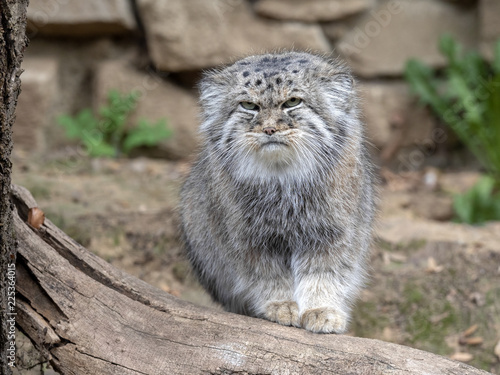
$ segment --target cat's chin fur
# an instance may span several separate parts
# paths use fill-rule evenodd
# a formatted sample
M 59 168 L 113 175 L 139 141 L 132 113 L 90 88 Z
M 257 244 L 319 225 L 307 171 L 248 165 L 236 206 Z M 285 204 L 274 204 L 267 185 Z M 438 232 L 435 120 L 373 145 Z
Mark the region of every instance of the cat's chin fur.
M 247 144 L 243 144 L 242 152 L 234 154 L 234 163 L 231 169 L 231 173 L 235 179 L 244 182 L 263 183 L 267 181 L 286 183 L 295 182 L 293 183 L 314 179 L 318 174 L 318 163 L 316 160 L 319 156 L 314 154 L 313 150 L 306 151 L 307 158 L 304 154 L 300 154 L 299 149 L 307 150 L 307 146 L 302 139 L 303 135 L 300 130 L 294 129 L 293 131 L 285 133 L 275 140 L 279 144 L 271 143 L 269 136 L 261 136 L 251 135 L 252 141 Z
M 270 181 L 275 182 L 279 182 L 282 184 L 286 184 L 293 182 L 294 184 L 304 182 L 313 178 L 312 167 L 308 165 L 304 165 L 298 161 L 291 163 L 280 163 L 274 159 L 270 160 L 266 160 L 266 158 L 256 158 L 251 161 L 246 160 L 245 165 L 232 172 L 235 180 L 247 183 L 256 183 L 263 184 Z

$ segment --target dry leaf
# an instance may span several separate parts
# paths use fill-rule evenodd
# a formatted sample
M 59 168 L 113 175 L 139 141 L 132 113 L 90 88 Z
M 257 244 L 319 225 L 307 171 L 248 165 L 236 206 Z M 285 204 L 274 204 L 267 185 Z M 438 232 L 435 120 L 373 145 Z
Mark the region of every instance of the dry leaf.
M 405 254 L 395 253 L 390 253 L 390 257 L 391 261 L 395 262 L 396 263 L 405 263 L 407 260 L 407 256 L 403 255 Z
M 498 358 L 500 361 L 500 340 L 496 345 L 494 349 L 494 353 Z
M 393 342 L 396 336 L 394 330 L 393 330 L 389 327 L 384 327 L 382 334 L 382 338 L 384 341 Z
M 451 314 L 448 312 L 443 313 L 438 315 L 431 316 L 429 320 L 430 320 L 431 323 L 436 324 L 438 323 L 449 316 Z
M 464 340 L 466 345 L 481 345 L 484 341 L 482 337 L 469 337 Z
M 170 294 L 176 297 L 180 297 L 181 296 L 181 292 L 178 290 L 171 290 Z
M 462 362 L 468 362 L 472 360 L 474 358 L 472 354 L 463 352 L 457 352 L 450 356 L 450 359 Z
M 391 264 L 391 262 L 398 263 L 404 263 L 407 261 L 407 257 L 403 254 L 384 251 L 382 255 L 384 264 L 387 265 Z
M 171 292 L 171 289 L 167 284 L 163 283 L 160 285 L 160 289 L 161 289 L 166 292 L 169 293 Z
M 383 260 L 384 265 L 389 265 L 391 262 L 390 258 L 390 254 L 388 252 L 384 251 L 382 254 Z
M 460 336 L 459 340 L 459 344 L 462 345 L 481 345 L 484 341 L 482 337 L 468 337 Z
M 427 263 L 428 264 L 427 267 L 426 271 L 430 273 L 437 273 L 441 272 L 444 268 L 443 266 L 438 266 L 436 261 L 433 257 L 429 257 Z
M 461 334 L 466 337 L 470 336 L 477 331 L 479 325 L 475 324 L 471 326 Z
M 477 292 L 474 292 L 469 295 L 469 297 L 470 301 L 481 307 L 482 306 L 486 303 L 485 298 L 481 293 Z
M 29 224 L 36 229 L 38 229 L 42 226 L 44 222 L 45 216 L 43 211 L 37 207 L 34 207 L 29 210 L 28 215 L 28 224 Z

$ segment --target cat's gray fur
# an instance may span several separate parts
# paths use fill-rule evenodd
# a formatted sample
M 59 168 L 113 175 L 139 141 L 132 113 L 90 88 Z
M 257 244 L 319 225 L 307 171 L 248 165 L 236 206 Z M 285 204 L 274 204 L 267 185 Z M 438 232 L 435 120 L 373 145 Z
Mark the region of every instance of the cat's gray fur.
M 351 307 L 364 280 L 374 217 L 374 193 L 371 163 L 367 155 L 362 126 L 357 109 L 354 82 L 347 68 L 337 61 L 306 53 L 286 52 L 248 57 L 225 68 L 206 74 L 200 85 L 203 122 L 201 126 L 202 149 L 182 190 L 181 214 L 183 235 L 192 266 L 202 285 L 229 311 L 265 318 L 286 325 L 300 326 L 314 332 L 346 332 Z M 298 106 L 287 108 L 284 103 L 292 97 L 303 99 Z M 257 110 L 244 109 L 241 102 L 251 102 L 259 106 Z

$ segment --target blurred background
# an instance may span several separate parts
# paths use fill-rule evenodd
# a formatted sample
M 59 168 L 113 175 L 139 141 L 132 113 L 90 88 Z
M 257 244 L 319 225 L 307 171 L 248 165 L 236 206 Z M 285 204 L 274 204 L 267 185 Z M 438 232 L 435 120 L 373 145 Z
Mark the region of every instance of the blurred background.
M 120 268 L 180 298 L 216 308 L 191 275 L 179 241 L 177 208 L 179 190 L 197 148 L 198 109 L 196 85 L 203 71 L 250 54 L 289 49 L 313 51 L 346 59 L 357 79 L 361 107 L 372 152 L 380 168 L 380 211 L 373 251 L 371 279 L 357 306 L 349 334 L 408 345 L 462 361 L 500 375 L 500 44 L 500 2 L 496 0 L 90 0 L 31 0 L 28 10 L 28 36 L 30 40 L 23 63 L 22 87 L 14 130 L 14 182 L 30 189 L 48 218 L 89 249 Z M 27 341 L 19 350 L 19 373 L 52 373 Z

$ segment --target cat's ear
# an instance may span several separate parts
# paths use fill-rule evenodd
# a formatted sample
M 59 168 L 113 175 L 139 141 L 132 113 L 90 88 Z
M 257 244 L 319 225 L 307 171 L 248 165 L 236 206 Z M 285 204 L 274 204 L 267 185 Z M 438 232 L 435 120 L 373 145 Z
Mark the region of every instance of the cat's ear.
M 214 70 L 205 73 L 198 85 L 200 92 L 200 98 L 202 121 L 200 128 L 201 133 L 208 133 L 213 131 L 213 125 L 224 122 L 224 114 L 228 113 L 228 96 L 231 91 L 229 88 L 234 84 L 231 80 L 232 77 L 222 71 Z
M 202 79 L 198 85 L 200 92 L 200 99 L 202 106 L 209 104 L 219 97 L 220 97 L 220 93 L 224 91 L 225 84 L 219 71 L 209 71 L 204 73 Z
M 320 79 L 325 93 L 331 103 L 340 108 L 346 110 L 353 106 L 356 98 L 356 91 L 354 78 L 349 72 L 334 72 Z
M 349 92 L 352 93 L 354 89 L 354 85 L 355 85 L 353 76 L 349 73 L 335 73 L 332 78 L 335 83 L 340 87 L 342 87 Z
M 199 100 L 201 107 L 202 122 L 200 128 L 200 132 L 207 132 L 211 126 L 211 121 L 208 120 L 214 120 L 214 114 L 220 113 L 221 109 L 223 107 L 225 99 L 225 86 L 221 80 L 220 73 L 219 71 L 209 71 L 204 73 L 204 75 L 198 85 L 200 95 Z

